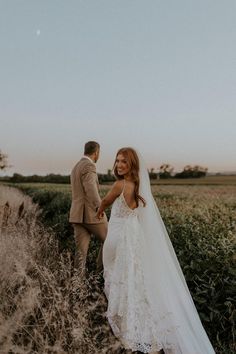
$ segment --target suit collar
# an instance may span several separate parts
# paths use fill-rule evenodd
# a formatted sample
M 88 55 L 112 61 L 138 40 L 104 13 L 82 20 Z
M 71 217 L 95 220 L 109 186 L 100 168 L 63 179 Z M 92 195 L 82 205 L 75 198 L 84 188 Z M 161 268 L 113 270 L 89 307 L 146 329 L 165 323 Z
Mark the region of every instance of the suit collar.
M 88 159 L 91 163 L 95 164 L 95 162 L 89 157 L 85 155 L 81 158 L 84 159 Z

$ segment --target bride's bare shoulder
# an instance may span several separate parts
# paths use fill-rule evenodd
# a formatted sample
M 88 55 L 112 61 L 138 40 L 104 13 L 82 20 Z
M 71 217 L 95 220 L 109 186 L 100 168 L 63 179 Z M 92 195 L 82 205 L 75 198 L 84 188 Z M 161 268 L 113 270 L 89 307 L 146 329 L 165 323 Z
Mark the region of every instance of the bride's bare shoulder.
M 110 205 L 122 192 L 123 188 L 123 181 L 121 180 L 119 180 L 115 182 L 112 186 L 112 187 L 104 199 L 109 200 Z
M 115 182 L 114 183 L 112 187 L 113 190 L 114 188 L 117 192 L 121 192 L 119 194 L 122 192 L 124 184 L 124 180 L 118 180 Z

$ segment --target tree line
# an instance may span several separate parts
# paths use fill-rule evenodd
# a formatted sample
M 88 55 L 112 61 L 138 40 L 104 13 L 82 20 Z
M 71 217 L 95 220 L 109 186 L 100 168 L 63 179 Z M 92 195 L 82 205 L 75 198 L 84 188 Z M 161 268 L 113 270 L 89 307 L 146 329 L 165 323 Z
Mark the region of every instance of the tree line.
M 156 173 L 154 168 L 151 168 L 148 172 L 151 180 L 163 179 L 178 178 L 200 178 L 206 176 L 208 168 L 203 167 L 198 165 L 186 165 L 181 172 L 174 173 L 174 168 L 169 164 L 163 164 L 157 169 Z M 36 175 L 36 174 L 29 176 L 25 176 L 18 173 L 14 173 L 12 177 L 8 176 L 0 177 L 0 180 L 7 182 L 16 183 L 28 183 L 32 182 L 37 183 L 53 183 L 70 184 L 70 175 L 66 175 L 54 174 L 52 173 L 45 176 Z M 106 174 L 98 173 L 98 177 L 99 183 L 103 184 L 108 183 L 115 181 L 115 177 L 112 173 L 112 169 L 108 169 Z M 8 156 L 0 151 L 0 170 L 4 170 L 10 166 L 8 163 Z
M 173 167 L 169 164 L 162 164 L 159 169 L 159 172 L 154 172 L 154 168 L 150 168 L 149 173 L 150 179 L 157 179 L 182 178 L 198 178 L 205 177 L 207 173 L 208 169 L 208 168 L 200 166 L 201 165 L 186 165 L 181 172 L 174 173 L 174 167 Z

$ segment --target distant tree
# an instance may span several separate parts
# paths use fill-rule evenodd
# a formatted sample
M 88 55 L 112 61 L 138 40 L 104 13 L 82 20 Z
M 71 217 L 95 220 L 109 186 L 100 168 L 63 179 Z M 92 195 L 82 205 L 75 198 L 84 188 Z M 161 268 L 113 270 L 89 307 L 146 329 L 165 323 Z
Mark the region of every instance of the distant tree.
M 11 182 L 16 183 L 26 182 L 26 180 L 24 179 L 28 178 L 23 176 L 23 175 L 16 173 L 14 173 L 12 177 L 10 179 Z
M 206 175 L 208 168 L 203 167 L 198 165 L 190 166 L 192 165 L 186 165 L 181 173 L 176 173 L 174 177 L 177 178 L 198 178 L 206 176 Z
M 160 170 L 159 175 L 160 179 L 163 179 L 172 178 L 172 174 L 174 169 L 171 165 L 167 164 L 163 164 L 160 166 Z
M 2 153 L 1 149 L 0 151 L 0 169 L 3 170 L 7 168 L 8 167 L 9 167 L 7 159 L 8 159 L 8 156 L 6 154 Z
M 152 167 L 153 168 L 150 168 L 149 172 L 148 170 L 149 176 L 149 178 L 152 179 L 157 179 L 158 177 L 158 173 L 154 171 L 156 170 Z
M 108 183 L 109 184 L 110 182 L 114 182 L 116 179 L 114 175 L 113 175 L 111 170 L 109 169 L 108 169 L 106 174 L 98 174 L 98 179 L 100 184 L 104 184 Z

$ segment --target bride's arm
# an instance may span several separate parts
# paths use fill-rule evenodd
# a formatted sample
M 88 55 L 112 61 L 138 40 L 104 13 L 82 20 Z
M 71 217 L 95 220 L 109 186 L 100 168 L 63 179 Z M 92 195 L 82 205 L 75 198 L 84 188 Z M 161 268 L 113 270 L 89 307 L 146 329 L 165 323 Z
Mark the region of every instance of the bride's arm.
M 103 217 L 104 211 L 104 210 L 112 204 L 117 197 L 121 194 L 123 187 L 123 180 L 119 180 L 114 183 L 111 189 L 107 194 L 102 200 L 99 208 L 98 208 L 96 216 L 100 219 Z

